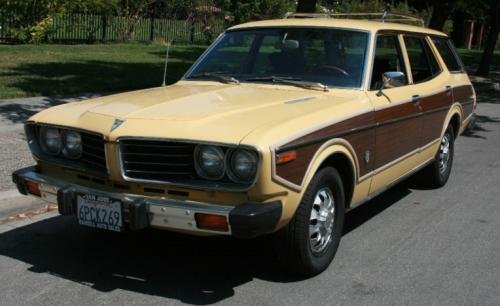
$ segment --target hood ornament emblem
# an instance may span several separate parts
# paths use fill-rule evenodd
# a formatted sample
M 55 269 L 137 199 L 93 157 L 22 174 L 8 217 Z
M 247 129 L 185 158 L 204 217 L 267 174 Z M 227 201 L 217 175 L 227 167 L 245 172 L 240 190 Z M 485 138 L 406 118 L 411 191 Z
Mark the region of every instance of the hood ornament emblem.
M 111 132 L 113 131 L 124 123 L 125 121 L 124 119 L 116 118 L 113 123 L 111 127 Z

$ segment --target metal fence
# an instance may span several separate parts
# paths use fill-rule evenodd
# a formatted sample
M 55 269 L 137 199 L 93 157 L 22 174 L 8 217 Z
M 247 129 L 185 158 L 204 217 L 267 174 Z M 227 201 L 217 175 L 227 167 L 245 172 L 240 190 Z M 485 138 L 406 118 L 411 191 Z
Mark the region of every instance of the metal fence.
M 132 22 L 122 17 L 101 15 L 79 14 L 74 14 L 70 15 L 64 15 L 55 17 L 52 21 L 52 25 L 46 32 L 44 42 L 60 42 L 64 43 L 89 42 L 138 41 L 144 42 L 146 41 L 163 40 L 174 41 L 178 43 L 197 44 L 208 43 L 227 28 L 224 19 L 216 19 L 208 25 L 197 22 L 191 22 L 184 20 L 158 19 L 156 18 L 140 18 Z M 12 36 L 14 29 L 10 21 L 8 16 L 0 16 L 0 39 L 9 40 Z

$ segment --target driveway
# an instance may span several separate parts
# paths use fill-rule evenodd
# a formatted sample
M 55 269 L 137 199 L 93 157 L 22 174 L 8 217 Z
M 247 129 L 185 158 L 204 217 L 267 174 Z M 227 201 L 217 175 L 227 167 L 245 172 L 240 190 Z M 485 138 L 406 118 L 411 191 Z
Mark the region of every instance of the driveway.
M 266 237 L 250 241 L 220 237 L 199 238 L 151 230 L 141 232 L 117 234 L 97 231 L 77 226 L 73 218 L 60 216 L 53 212 L 0 224 L 0 304 L 59 305 L 117 304 L 172 305 L 185 303 L 199 305 L 216 303 L 231 305 L 358 305 L 498 305 L 500 300 L 500 103 L 497 91 L 481 97 L 477 128 L 457 140 L 452 175 L 446 187 L 435 190 L 419 189 L 411 179 L 396 186 L 380 196 L 347 214 L 344 234 L 335 261 L 325 272 L 314 278 L 302 280 L 281 273 L 272 254 L 272 240 Z M 28 154 L 20 143 L 13 157 Z M 0 196 L 0 205 L 21 201 L 19 197 L 3 201 Z

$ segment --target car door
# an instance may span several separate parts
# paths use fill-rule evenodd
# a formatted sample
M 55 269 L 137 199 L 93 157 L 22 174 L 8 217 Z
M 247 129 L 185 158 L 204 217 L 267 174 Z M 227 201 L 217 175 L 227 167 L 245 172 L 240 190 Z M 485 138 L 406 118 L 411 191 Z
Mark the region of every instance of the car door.
M 417 166 L 418 162 L 413 156 L 420 146 L 423 121 L 421 115 L 421 107 L 416 96 L 419 92 L 409 85 L 411 81 L 407 58 L 405 58 L 402 36 L 395 33 L 378 34 L 374 54 L 374 58 L 372 66 L 372 75 L 368 94 L 374 106 L 376 124 L 374 162 L 374 173 L 370 193 L 373 193 L 390 184 Z M 406 77 L 402 85 L 398 87 L 380 89 L 382 85 L 382 74 L 391 71 L 403 72 Z
M 436 143 L 440 139 L 446 116 L 453 102 L 453 95 L 448 76 L 444 73 L 439 64 L 433 51 L 428 37 L 421 35 L 404 35 L 404 43 L 408 56 L 411 73 L 411 84 L 409 88 L 414 94 L 414 99 L 417 100 L 422 112 L 422 131 L 420 141 L 420 146 L 422 150 L 426 149 Z M 436 150 L 429 150 L 427 158 L 423 157 L 425 160 L 432 157 Z

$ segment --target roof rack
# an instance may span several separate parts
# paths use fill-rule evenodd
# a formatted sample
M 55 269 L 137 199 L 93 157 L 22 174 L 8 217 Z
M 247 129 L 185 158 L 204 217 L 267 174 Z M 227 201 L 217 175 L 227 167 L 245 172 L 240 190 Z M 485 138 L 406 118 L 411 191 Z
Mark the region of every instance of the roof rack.
M 408 15 L 388 13 L 389 12 L 377 13 L 297 13 L 289 12 L 285 14 L 284 19 L 297 18 L 346 18 L 368 20 L 384 22 L 392 22 L 397 23 L 412 24 L 420 26 L 425 28 L 425 24 L 424 19 Z

